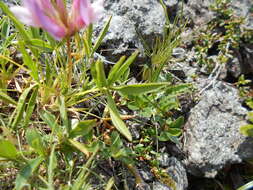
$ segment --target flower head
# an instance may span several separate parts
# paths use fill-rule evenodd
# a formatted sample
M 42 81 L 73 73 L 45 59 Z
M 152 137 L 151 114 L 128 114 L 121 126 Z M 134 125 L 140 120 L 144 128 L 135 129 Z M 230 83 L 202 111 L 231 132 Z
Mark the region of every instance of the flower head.
M 23 6 L 14 6 L 9 9 L 14 13 L 14 15 L 21 20 L 24 24 L 35 27 L 41 27 L 52 35 L 56 40 L 60 40 L 66 36 L 70 36 L 81 29 L 96 21 L 103 10 L 103 0 L 99 0 L 95 3 L 91 4 L 89 0 L 73 0 L 72 7 L 69 15 L 63 0 L 23 0 Z

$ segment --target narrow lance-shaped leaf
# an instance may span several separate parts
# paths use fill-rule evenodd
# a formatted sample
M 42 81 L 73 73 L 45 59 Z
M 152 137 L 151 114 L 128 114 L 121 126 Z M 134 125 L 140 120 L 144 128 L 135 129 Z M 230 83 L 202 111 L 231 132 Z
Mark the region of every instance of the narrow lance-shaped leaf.
M 30 121 L 30 119 L 34 110 L 36 104 L 36 100 L 38 91 L 38 87 L 36 87 L 31 96 L 28 103 L 25 114 L 24 122 L 23 126 L 26 128 L 28 125 Z
M 69 133 L 71 129 L 70 130 L 70 125 L 67 114 L 67 110 L 65 104 L 65 99 L 62 95 L 59 99 L 59 106 L 61 119 L 63 123 L 63 124 L 66 128 L 68 132 Z
M 96 124 L 96 120 L 86 120 L 82 121 L 78 122 L 79 123 L 75 126 L 74 127 L 70 132 L 69 136 L 70 138 L 74 138 L 78 136 L 83 136 L 89 133 L 95 125 Z
M 117 73 L 119 69 L 122 65 L 126 58 L 125 56 L 122 56 L 118 62 L 112 67 L 109 73 L 107 81 L 108 81 L 108 86 L 112 85 L 112 82 L 118 80 L 114 77 L 117 76 Z
M 132 137 L 130 132 L 126 125 L 125 124 L 120 117 L 120 115 L 116 107 L 116 105 L 112 97 L 109 93 L 108 91 L 107 96 L 108 106 L 110 114 L 112 121 L 112 122 L 118 131 L 130 141 L 132 141 Z
M 244 125 L 240 127 L 240 133 L 244 134 L 242 135 L 253 137 L 253 125 L 251 124 L 246 124 L 248 125 Z
M 17 102 L 14 100 L 9 96 L 5 93 L 1 91 L 0 92 L 0 99 L 6 103 L 11 103 L 9 104 L 17 105 Z
M 19 49 L 21 52 L 23 56 L 23 59 L 24 63 L 30 70 L 29 74 L 33 77 L 34 80 L 38 82 L 39 80 L 39 75 L 38 66 L 35 61 L 33 61 L 31 57 L 27 52 L 25 48 L 25 47 L 24 43 L 20 41 L 19 44 Z
M 88 158 L 90 154 L 90 153 L 86 147 L 84 146 L 85 145 L 77 141 L 70 139 L 67 140 L 70 142 L 71 146 L 72 145 L 87 156 Z
M 54 50 L 52 46 L 47 42 L 44 41 L 40 39 L 30 39 L 29 41 L 25 41 L 28 46 L 34 48 L 35 48 L 44 52 L 52 52 Z
M 104 87 L 107 86 L 107 83 L 105 75 L 103 63 L 99 60 L 95 63 L 96 64 L 92 66 L 91 70 L 93 78 L 98 88 Z
M 44 111 L 44 112 L 40 114 L 40 116 L 47 125 L 51 128 L 52 132 L 53 133 L 60 134 L 61 130 L 60 126 L 58 125 L 57 120 L 54 115 L 47 111 Z
M 54 170 L 56 169 L 57 165 L 57 159 L 55 153 L 55 145 L 53 145 L 49 159 L 48 172 L 48 189 L 53 190 L 54 188 Z
M 139 52 L 137 51 L 133 53 L 122 65 L 121 64 L 121 60 L 120 59 L 118 64 L 116 67 L 118 68 L 113 69 L 113 73 L 111 74 L 110 79 L 108 82 L 108 84 L 112 85 L 115 82 L 124 74 L 133 62 L 137 56 Z M 120 65 L 120 68 L 118 65 Z
M 143 83 L 145 84 L 140 84 L 126 85 L 111 87 L 112 90 L 115 90 L 120 92 L 126 95 L 141 95 L 141 94 L 153 92 L 158 90 L 169 85 L 169 83 Z
M 244 185 L 237 189 L 238 190 L 249 190 L 253 188 L 253 181 L 250 181 L 250 182 Z
M 93 54 L 98 49 L 101 44 L 101 43 L 105 36 L 109 28 L 112 17 L 110 17 L 102 31 L 101 31 L 97 40 L 96 41 L 91 54 Z
M 85 164 L 80 170 L 80 172 L 77 178 L 74 182 L 72 186 L 71 190 L 82 190 L 87 178 L 89 176 L 90 172 L 91 171 L 87 169 L 89 168 L 97 153 L 99 149 L 98 147 L 97 147 L 92 155 Z
M 26 99 L 29 93 L 33 88 L 37 86 L 38 85 L 34 85 L 30 87 L 24 90 L 24 91 L 20 97 L 16 108 L 11 117 L 9 124 L 12 128 L 14 128 L 18 125 L 22 118 L 24 110 L 26 103 Z
M 29 145 L 38 153 L 42 156 L 45 156 L 46 154 L 46 150 L 45 146 L 43 142 L 43 140 L 39 132 L 35 129 L 28 129 L 26 132 L 26 138 Z
M 111 177 L 107 183 L 106 188 L 105 186 L 105 190 L 111 190 L 115 182 L 114 177 Z
M 173 95 L 177 95 L 181 93 L 185 92 L 190 89 L 191 85 L 192 84 L 186 83 L 184 84 L 180 84 L 172 86 L 169 86 L 169 87 L 166 91 L 167 94 Z

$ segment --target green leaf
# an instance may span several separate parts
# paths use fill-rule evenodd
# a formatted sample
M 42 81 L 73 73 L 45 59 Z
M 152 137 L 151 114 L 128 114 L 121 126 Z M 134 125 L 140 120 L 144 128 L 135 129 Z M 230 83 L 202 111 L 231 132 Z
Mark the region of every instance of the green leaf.
M 247 100 L 246 99 L 246 103 L 252 110 L 253 108 L 253 100 L 251 99 Z
M 181 129 L 175 128 L 169 128 L 167 131 L 170 135 L 175 136 L 180 136 L 181 134 Z
M 40 39 L 30 39 L 29 41 L 25 41 L 26 44 L 30 47 L 35 48 L 44 52 L 52 52 L 54 50 L 52 46 L 47 42 Z
M 253 181 L 250 182 L 237 189 L 238 190 L 249 190 L 253 188 Z
M 118 91 L 126 95 L 139 95 L 156 91 L 170 84 L 168 83 L 145 83 L 143 84 L 139 84 L 125 85 L 113 87 L 110 88 L 117 91 Z
M 31 57 L 27 52 L 25 48 L 25 46 L 23 42 L 19 41 L 19 49 L 21 52 L 23 56 L 23 60 L 25 65 L 30 69 L 30 73 L 29 73 L 33 78 L 35 81 L 39 82 L 39 75 L 38 66 L 35 61 L 33 61 Z
M 44 159 L 41 157 L 39 157 L 29 161 L 27 165 L 23 168 L 17 176 L 16 180 L 15 181 L 15 190 L 21 190 L 26 186 L 30 186 L 28 182 L 29 178 L 33 175 L 34 172 L 39 166 Z
M 82 168 L 81 170 L 80 168 L 80 172 L 77 178 L 74 182 L 72 186 L 71 190 L 82 190 L 85 188 L 81 188 L 86 185 L 87 185 L 86 180 L 87 182 L 86 178 L 87 179 L 90 173 L 90 170 L 87 168 L 89 168 L 97 153 L 99 149 L 98 150 L 98 146 L 97 148 L 92 155 L 85 164 Z
M 88 157 L 90 152 L 89 151 L 85 146 L 85 145 L 77 141 L 70 139 L 67 140 L 70 142 L 71 146 L 72 145 L 87 156 Z
M 38 153 L 42 156 L 46 156 L 46 150 L 45 146 L 43 142 L 43 140 L 40 133 L 35 129 L 28 129 L 26 133 L 26 135 L 27 143 Z
M 123 146 L 123 143 L 121 139 L 120 138 L 119 134 L 115 131 L 111 134 L 111 139 L 112 143 L 110 147 L 111 155 L 113 158 L 118 159 L 122 158 L 122 156 L 125 156 L 125 149 L 121 146 Z
M 108 86 L 112 85 L 113 83 L 114 82 L 118 80 L 119 79 L 115 77 L 117 77 L 117 73 L 119 69 L 122 65 L 126 58 L 125 56 L 122 56 L 118 62 L 112 67 L 109 73 L 107 81 L 108 81 Z
M 183 126 L 184 122 L 184 118 L 185 117 L 181 116 L 180 117 L 176 119 L 176 120 L 171 123 L 170 123 L 169 127 L 172 128 L 181 128 Z
M 172 95 L 178 95 L 178 94 L 186 92 L 191 86 L 191 84 L 189 84 L 185 83 L 187 84 L 182 84 L 171 86 L 167 89 L 169 90 L 166 90 L 166 93 Z
M 162 131 L 159 137 L 158 138 L 159 141 L 165 142 L 170 140 L 171 141 L 177 144 L 179 144 L 179 142 L 177 138 L 178 137 L 173 136 L 168 132 Z
M 111 190 L 115 182 L 114 177 L 111 177 L 107 183 L 106 188 L 105 186 L 105 190 Z
M 71 129 L 70 128 L 70 121 L 68 119 L 67 110 L 65 104 L 65 99 L 62 95 L 59 99 L 59 108 L 61 119 L 63 123 L 63 124 L 66 128 L 68 132 L 69 133 Z
M 90 48 L 92 48 L 92 40 L 93 28 L 93 24 L 91 24 L 87 27 L 86 31 L 87 43 Z
M 28 125 L 30 121 L 31 116 L 34 110 L 36 104 L 36 100 L 38 92 L 38 87 L 36 87 L 31 96 L 28 103 L 25 113 L 24 124 L 22 125 L 26 128 Z
M 252 112 L 248 112 L 248 118 L 251 123 L 253 123 L 253 112 L 251 111 Z
M 122 146 L 123 144 L 118 133 L 115 131 L 113 131 L 111 135 L 111 139 L 112 143 L 111 144 L 111 148 L 112 152 L 118 151 Z
M 243 135 L 253 137 L 253 125 L 251 124 L 247 124 L 249 125 L 245 125 L 240 127 L 240 131 Z
M 116 105 L 112 97 L 108 92 L 107 95 L 107 101 L 110 114 L 112 121 L 112 122 L 118 131 L 123 135 L 130 141 L 132 141 L 132 137 L 130 132 L 126 125 L 125 124 L 120 117 L 120 115 L 116 107 Z
M 18 125 L 22 118 L 26 103 L 26 99 L 28 95 L 33 88 L 37 86 L 38 85 L 34 85 L 30 87 L 24 90 L 24 91 L 20 97 L 16 108 L 15 110 L 11 116 L 10 122 L 9 124 L 12 128 L 16 128 L 17 124 Z M 14 117 L 15 115 L 15 119 Z
M 96 83 L 98 88 L 104 87 L 107 86 L 107 83 L 104 70 L 103 62 L 99 60 L 95 63 L 96 67 L 96 72 L 97 76 L 96 74 L 97 77 L 96 80 L 97 78 Z
M 10 29 L 11 25 L 9 21 L 8 17 L 1 18 L 2 22 L 1 23 L 1 32 L 0 34 L 3 39 L 7 39 L 10 34 Z
M 111 76 L 108 77 L 110 77 L 109 80 L 108 84 L 112 85 L 115 82 L 128 70 L 130 66 L 133 62 L 137 56 L 139 52 L 137 51 L 135 52 L 125 61 L 123 65 L 121 64 L 123 63 L 121 63 L 124 58 L 122 58 L 118 61 L 117 66 L 115 65 L 116 68 L 113 69 L 113 73 L 111 70 L 112 73 Z
M 18 153 L 16 148 L 15 147 L 10 141 L 6 140 L 0 140 L 0 157 L 6 158 L 9 159 L 14 159 L 16 158 Z
M 95 119 L 93 120 L 86 120 L 78 122 L 79 123 L 75 126 L 73 128 L 70 132 L 69 136 L 70 138 L 74 138 L 78 136 L 83 136 L 88 134 L 96 124 L 96 120 Z
M 53 134 L 54 133 L 56 132 L 57 134 L 58 135 L 62 133 L 62 131 L 60 127 L 57 122 L 57 120 L 54 115 L 47 111 L 44 111 L 44 112 L 40 114 L 40 116 L 47 125 L 51 128 Z
M 54 175 L 54 170 L 56 169 L 57 165 L 57 159 L 55 155 L 55 145 L 53 145 L 49 159 L 48 172 L 48 189 L 54 189 L 54 177 L 53 179 Z
M 103 29 L 100 33 L 98 39 L 96 41 L 91 54 L 93 54 L 98 49 L 101 44 L 101 43 L 105 36 L 108 31 L 112 17 L 112 15 L 107 22 Z
M 5 103 L 9 103 L 14 105 L 18 105 L 16 104 L 18 103 L 9 96 L 5 93 L 1 91 L 0 92 L 0 99 L 2 99 Z

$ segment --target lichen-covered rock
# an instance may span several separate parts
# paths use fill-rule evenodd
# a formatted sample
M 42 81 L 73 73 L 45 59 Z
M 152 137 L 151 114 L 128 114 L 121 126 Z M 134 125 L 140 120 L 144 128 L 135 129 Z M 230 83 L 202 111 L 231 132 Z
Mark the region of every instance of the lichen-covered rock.
M 166 171 L 168 172 L 168 173 L 175 182 L 176 186 L 176 190 L 186 190 L 188 186 L 188 182 L 187 175 L 186 171 L 182 163 L 174 157 L 171 157 L 168 162 L 169 162 L 169 166 Z
M 188 186 L 188 182 L 187 175 L 186 171 L 182 163 L 174 157 L 169 157 L 171 158 L 166 159 L 166 165 L 168 165 L 168 167 L 164 170 L 167 172 L 168 176 L 162 176 L 159 178 L 160 182 L 154 182 L 153 185 L 153 190 L 158 190 L 162 189 L 167 190 L 186 190 Z
M 116 0 L 106 0 L 105 3 L 105 12 L 102 19 L 100 21 L 96 26 L 95 31 L 100 31 L 104 25 L 104 23 L 108 20 L 109 16 L 112 16 L 110 27 L 108 33 L 105 37 L 103 45 L 107 48 L 112 50 L 115 54 L 127 51 L 130 48 L 142 47 L 140 41 L 140 39 L 136 31 L 140 32 L 143 37 L 147 40 L 150 38 L 154 38 L 154 35 L 158 34 L 162 34 L 163 27 L 165 22 L 165 18 L 163 9 L 159 2 L 155 0 L 126 0 L 122 1 Z
M 174 190 L 169 187 L 159 182 L 154 182 L 153 185 L 152 190 Z
M 204 92 L 199 102 L 191 111 L 187 122 L 185 125 L 185 131 L 184 136 L 185 140 L 183 149 L 187 156 L 185 162 L 189 171 L 193 174 L 198 176 L 215 177 L 218 171 L 230 164 L 239 163 L 243 160 L 253 157 L 253 143 L 252 139 L 246 137 L 239 133 L 239 127 L 246 123 L 245 118 L 247 114 L 247 110 L 242 107 L 238 94 L 238 91 L 234 88 L 223 82 L 216 82 L 211 87 Z M 200 89 L 204 87 L 211 81 L 206 80 L 199 85 Z
M 185 0 L 184 3 L 184 16 L 190 20 L 193 27 L 194 26 L 198 27 L 204 24 L 205 24 L 209 21 L 215 16 L 213 12 L 210 9 L 210 5 L 211 5 L 216 1 L 214 0 Z M 249 28 L 253 28 L 253 16 L 252 12 L 253 2 L 252 0 L 231 0 L 231 5 L 233 9 L 234 9 L 237 16 L 244 17 L 246 18 L 245 26 Z M 169 10 L 178 12 L 180 11 L 181 1 L 179 0 L 164 0 L 165 4 L 168 6 Z

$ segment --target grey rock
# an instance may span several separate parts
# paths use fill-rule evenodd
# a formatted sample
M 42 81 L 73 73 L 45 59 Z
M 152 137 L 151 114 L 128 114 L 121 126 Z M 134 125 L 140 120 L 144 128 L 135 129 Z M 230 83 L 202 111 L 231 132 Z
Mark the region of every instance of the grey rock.
M 214 3 L 216 1 L 214 0 L 188 0 L 184 5 L 184 17 L 188 18 L 191 22 L 193 26 L 198 27 L 205 23 L 209 21 L 215 16 L 213 12 L 209 9 L 210 5 Z M 253 4 L 252 0 L 232 0 L 231 4 L 233 9 L 234 9 L 237 16 L 244 17 L 246 18 L 245 26 L 249 28 L 253 28 L 253 16 L 251 11 Z M 179 12 L 181 10 L 177 7 L 181 5 L 180 0 L 164 0 L 169 9 L 173 9 L 175 11 Z
M 251 29 L 253 29 L 253 15 L 251 11 L 253 10 L 251 10 L 253 6 L 253 1 L 251 0 L 233 0 L 232 5 L 232 6 L 235 11 L 235 12 L 238 16 L 245 17 L 246 19 L 245 26 Z
M 227 72 L 229 72 L 233 77 L 238 78 L 242 73 L 242 68 L 240 62 L 239 57 L 234 57 L 230 59 L 226 65 Z
M 172 54 L 175 58 L 180 58 L 181 59 L 185 57 L 186 55 L 186 53 L 185 49 L 181 48 L 174 48 Z
M 151 190 L 150 186 L 146 183 L 142 183 L 138 184 L 135 188 L 135 190 Z
M 105 23 L 108 19 L 111 14 L 112 16 L 111 24 L 107 34 L 105 37 L 103 44 L 107 48 L 112 50 L 112 53 L 117 54 L 128 50 L 134 48 L 142 48 L 142 46 L 138 35 L 136 31 L 139 31 L 144 38 L 144 39 L 148 41 L 154 38 L 154 35 L 158 34 L 158 35 L 162 34 L 163 28 L 165 22 L 165 18 L 164 14 L 163 9 L 159 2 L 154 0 L 126 0 L 122 1 L 114 0 L 106 0 L 105 3 L 105 11 L 102 19 L 98 23 L 95 28 L 97 34 L 101 30 Z
M 153 174 L 146 170 L 140 170 L 139 172 L 142 178 L 145 182 L 151 182 L 152 181 L 154 176 L 153 175 Z
M 159 158 L 158 156 L 159 165 L 162 167 L 168 167 L 169 165 L 170 158 L 168 153 L 163 153 Z
M 178 5 L 179 1 L 177 0 L 164 0 L 165 5 L 169 7 L 179 6 Z
M 126 124 L 128 125 L 133 138 L 134 139 L 136 140 L 140 138 L 140 130 L 142 126 L 141 124 L 128 120 L 127 122 L 126 120 Z
M 174 157 L 169 157 L 171 158 L 166 159 L 166 165 L 168 166 L 166 169 L 166 171 L 171 179 L 170 180 L 171 186 L 166 185 L 159 182 L 154 182 L 153 185 L 153 190 L 171 190 L 186 190 L 188 186 L 188 182 L 187 175 L 186 171 L 182 163 Z
M 243 75 L 244 74 L 246 74 L 253 73 L 253 44 L 242 44 L 242 46 L 240 50 L 241 60 L 240 58 L 240 63 Z
M 169 69 L 174 70 L 179 70 L 184 73 L 184 76 L 186 76 L 185 81 L 186 82 L 193 82 L 193 77 L 198 74 L 199 70 L 199 66 L 196 63 L 194 56 L 195 52 L 193 51 L 185 51 L 185 54 L 183 58 L 186 58 L 184 59 L 183 59 L 178 62 L 172 63 L 169 68 Z
M 214 13 L 213 12 L 209 10 L 210 4 L 215 0 L 188 0 L 186 4 L 184 4 L 184 8 L 183 13 L 184 17 L 189 21 L 189 25 L 196 28 L 201 26 L 209 21 L 214 17 Z M 176 14 L 180 13 L 181 9 L 179 8 L 176 9 L 178 13 Z M 180 3 L 176 6 L 180 6 L 182 4 Z M 164 1 L 168 2 L 171 0 L 166 0 Z
M 169 166 L 166 170 L 167 170 L 168 173 L 172 178 L 175 182 L 176 188 L 176 190 L 186 190 L 188 186 L 188 182 L 187 175 L 184 165 L 178 160 L 174 157 L 171 157 L 168 162 Z
M 188 158 L 185 161 L 188 171 L 197 176 L 215 177 L 218 171 L 230 164 L 243 162 L 241 161 L 253 157 L 253 148 L 252 150 L 253 143 L 252 138 L 247 138 L 239 133 L 239 127 L 246 123 L 245 118 L 247 114 L 247 110 L 242 107 L 237 89 L 234 88 L 223 82 L 216 81 L 211 87 L 204 92 L 199 102 L 191 111 L 187 122 L 185 125 L 185 129 L 184 136 L 185 140 L 183 149 Z M 202 80 L 201 84 L 197 85 L 200 87 L 204 87 L 211 82 L 208 80 Z
M 154 182 L 152 188 L 152 190 L 174 190 L 169 187 L 159 182 Z

